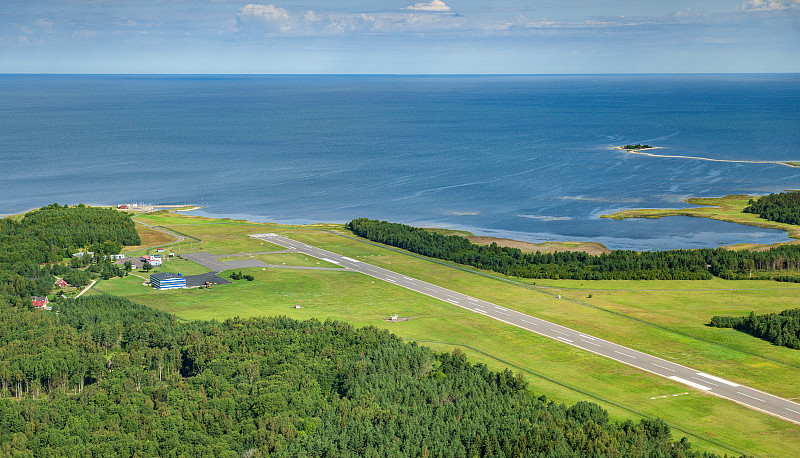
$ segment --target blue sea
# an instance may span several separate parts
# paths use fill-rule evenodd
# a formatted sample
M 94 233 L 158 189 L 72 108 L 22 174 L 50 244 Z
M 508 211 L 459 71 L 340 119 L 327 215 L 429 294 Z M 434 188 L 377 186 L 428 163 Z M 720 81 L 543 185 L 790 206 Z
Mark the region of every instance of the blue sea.
M 610 149 L 618 145 L 640 142 L 662 147 L 658 154 L 738 161 L 800 161 L 800 75 L 400 76 L 150 76 L 0 75 L 0 214 L 14 214 L 47 204 L 190 203 L 206 206 L 196 214 L 288 223 L 343 222 L 362 216 L 416 225 L 465 229 L 477 234 L 533 241 L 599 241 L 614 249 L 646 250 L 705 247 L 744 242 L 770 243 L 788 240 L 783 232 L 688 217 L 623 220 L 599 219 L 600 215 L 631 208 L 681 208 L 686 197 L 768 193 L 800 188 L 800 169 L 784 165 L 638 156 Z

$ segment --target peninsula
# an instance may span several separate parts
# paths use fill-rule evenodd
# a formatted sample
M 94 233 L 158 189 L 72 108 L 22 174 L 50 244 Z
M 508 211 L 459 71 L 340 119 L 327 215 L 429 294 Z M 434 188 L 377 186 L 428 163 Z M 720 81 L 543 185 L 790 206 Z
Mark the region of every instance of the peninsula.
M 623 151 L 630 154 L 635 154 L 652 157 L 666 158 L 687 159 L 715 162 L 735 163 L 756 164 L 777 164 L 795 168 L 800 167 L 800 161 L 795 160 L 775 161 L 751 160 L 720 159 L 698 156 L 676 155 L 670 155 L 649 153 L 644 151 L 665 148 L 636 143 L 638 144 L 612 147 L 611 149 Z

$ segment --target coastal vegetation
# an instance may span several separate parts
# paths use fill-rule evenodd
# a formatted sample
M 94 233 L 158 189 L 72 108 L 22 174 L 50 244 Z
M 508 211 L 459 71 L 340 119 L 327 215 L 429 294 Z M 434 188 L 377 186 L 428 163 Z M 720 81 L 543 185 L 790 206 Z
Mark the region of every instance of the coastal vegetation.
M 11 217 L 0 219 L 0 303 L 7 302 L 19 305 L 30 303 L 30 297 L 47 295 L 52 291 L 56 276 L 62 277 L 75 287 L 87 284 L 91 275 L 107 277 L 124 275 L 124 270 L 110 263 L 105 255 L 119 253 L 123 245 L 135 245 L 142 242 L 129 215 L 109 208 L 88 207 L 82 204 L 72 207 L 53 204 L 15 218 Z M 62 264 L 63 259 L 71 259 L 70 265 Z
M 669 426 L 657 419 L 610 421 L 608 413 L 596 405 L 581 401 L 570 408 L 533 395 L 524 379 L 506 370 L 494 373 L 485 366 L 470 364 L 462 353 L 436 353 L 373 328 L 355 329 L 341 322 L 299 322 L 282 318 L 178 323 L 175 317 L 113 295 L 96 294 L 54 302 L 54 314 L 33 311 L 16 301 L 0 300 L 0 419 L 3 423 L 0 447 L 6 454 L 64 455 L 79 451 L 92 454 L 213 455 L 292 456 L 309 453 L 403 455 L 468 456 L 530 456 L 538 453 L 581 456 L 588 454 L 641 454 L 671 456 L 698 456 L 685 440 L 673 443 Z M 71 258 L 82 267 L 88 255 Z M 91 262 L 83 273 L 103 268 Z M 249 281 L 253 274 L 241 273 Z
M 794 225 L 800 225 L 800 191 L 775 193 L 755 199 L 749 199 L 748 206 L 741 210 L 745 213 L 755 214 L 766 220 Z
M 800 245 L 780 246 L 761 252 L 743 250 L 735 251 L 719 249 L 675 250 L 648 252 L 616 250 L 607 254 L 591 255 L 583 252 L 525 253 L 516 248 L 502 247 L 496 244 L 478 245 L 459 235 L 444 235 L 397 223 L 360 218 L 347 223 L 346 227 L 355 234 L 373 241 L 404 249 L 421 255 L 467 265 L 517 277 L 532 278 L 596 280 L 706 280 L 715 276 L 727 279 L 769 279 L 774 277 L 776 272 L 797 272 L 800 268 Z
M 133 276 L 98 282 L 88 294 L 101 292 L 122 296 L 177 315 L 180 321 L 290 315 L 293 319 L 343 320 L 355 326 L 375 326 L 439 351 L 462 350 L 472 363 L 481 362 L 494 371 L 509 369 L 524 374 L 531 390 L 568 406 L 586 399 L 602 405 L 614 422 L 633 418 L 661 418 L 671 426 L 677 438 L 686 435 L 695 447 L 723 455 L 778 456 L 800 454 L 797 426 L 687 388 L 675 382 L 652 375 L 462 309 L 456 306 L 351 272 L 253 268 L 244 270 L 256 279 L 205 290 L 160 292 L 144 286 Z M 352 237 L 339 224 L 295 226 L 170 214 L 136 217 L 139 221 L 201 239 L 202 243 L 186 241 L 170 247 L 177 253 L 190 250 L 232 254 L 262 251 L 271 244 L 248 237 L 251 233 L 272 232 L 554 322 L 740 383 L 789 398 L 800 396 L 795 352 L 737 332 L 725 333 L 704 325 L 715 315 L 738 315 L 779 311 L 796 298 L 797 284 L 766 281 L 736 282 L 717 278 L 697 281 L 625 280 L 592 281 L 512 278 L 429 258 Z M 274 253 L 272 263 L 284 256 L 286 266 L 303 260 L 290 253 Z M 392 322 L 387 319 L 394 313 L 407 320 Z
M 752 311 L 747 317 L 715 316 L 711 319 L 710 325 L 719 328 L 732 328 L 752 335 L 768 341 L 776 345 L 783 346 L 794 349 L 800 349 L 800 309 L 789 309 L 776 313 L 757 315 Z
M 356 329 L 340 321 L 300 321 L 279 317 L 179 323 L 169 315 L 114 296 L 92 296 L 58 304 L 59 315 L 35 313 L 22 308 L 3 307 L 0 316 L 0 376 L 3 386 L 0 408 L 0 449 L 9 455 L 57 456 L 61 455 L 234 456 L 509 456 L 644 456 L 685 457 L 712 455 L 693 451 L 685 439 L 675 442 L 669 427 L 661 420 L 611 421 L 606 411 L 592 403 L 558 404 L 530 391 L 524 378 L 507 370 L 494 372 L 482 364 L 471 364 L 462 352 L 438 353 L 372 327 Z

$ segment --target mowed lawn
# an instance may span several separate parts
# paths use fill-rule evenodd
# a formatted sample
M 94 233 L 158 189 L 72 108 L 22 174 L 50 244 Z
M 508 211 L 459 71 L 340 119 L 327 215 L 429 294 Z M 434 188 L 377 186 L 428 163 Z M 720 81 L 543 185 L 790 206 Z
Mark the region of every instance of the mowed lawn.
M 174 313 L 182 319 L 222 319 L 235 316 L 284 315 L 300 319 L 341 319 L 358 326 L 371 325 L 386 328 L 403 337 L 445 351 L 460 347 L 475 361 L 483 362 L 495 369 L 508 368 L 525 373 L 533 391 L 560 402 L 571 403 L 585 398 L 600 403 L 617 419 L 647 416 L 664 418 L 675 430 L 675 437 L 687 435 L 697 448 L 724 453 L 744 453 L 763 456 L 800 456 L 800 428 L 647 373 L 433 299 L 356 273 L 273 269 L 243 269 L 255 276 L 255 282 L 242 281 L 206 290 L 155 291 L 141 286 L 141 279 L 117 279 L 99 284 L 96 288 Z M 783 396 L 798 397 L 798 354 L 735 331 L 710 328 L 705 325 L 713 314 L 741 314 L 781 310 L 797 305 L 798 287 L 775 282 L 730 282 L 719 280 L 696 282 L 594 282 L 534 280 L 525 285 L 509 283 L 310 228 L 228 222 L 219 224 L 210 219 L 158 215 L 147 219 L 201 239 L 194 247 L 235 248 L 230 253 L 269 251 L 246 234 L 257 232 L 275 232 L 348 256 L 509 307 Z M 383 321 L 393 313 L 414 319 L 398 323 Z

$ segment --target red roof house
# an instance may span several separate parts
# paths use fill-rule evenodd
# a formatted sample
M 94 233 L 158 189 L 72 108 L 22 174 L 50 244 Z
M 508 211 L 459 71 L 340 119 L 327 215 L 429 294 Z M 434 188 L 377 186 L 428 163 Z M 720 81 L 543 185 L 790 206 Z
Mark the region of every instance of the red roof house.
M 58 279 L 55 284 L 58 287 L 65 287 L 69 284 L 63 279 Z
M 33 307 L 39 308 L 40 307 L 46 307 L 49 301 L 48 300 L 47 296 L 32 296 L 32 303 Z

